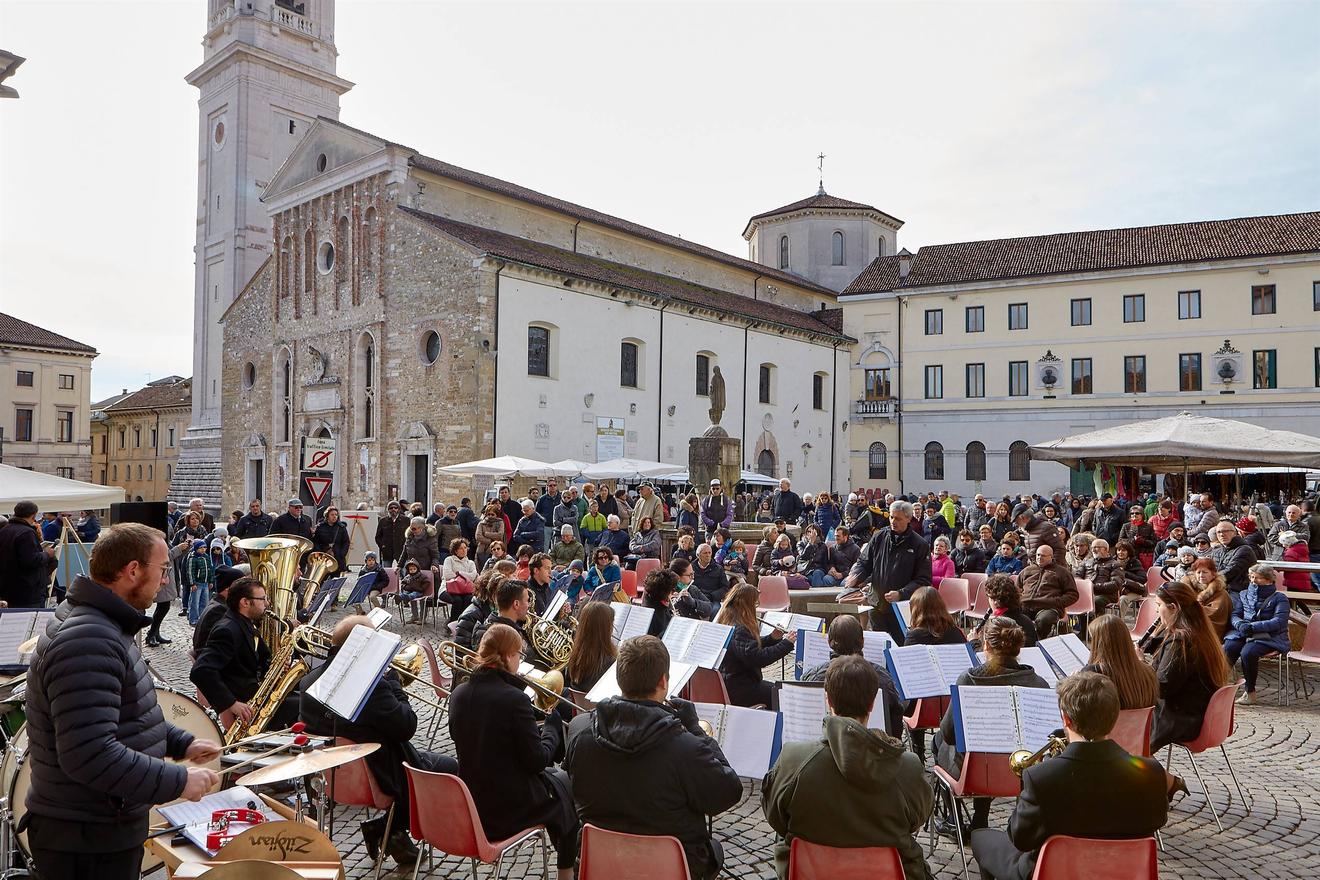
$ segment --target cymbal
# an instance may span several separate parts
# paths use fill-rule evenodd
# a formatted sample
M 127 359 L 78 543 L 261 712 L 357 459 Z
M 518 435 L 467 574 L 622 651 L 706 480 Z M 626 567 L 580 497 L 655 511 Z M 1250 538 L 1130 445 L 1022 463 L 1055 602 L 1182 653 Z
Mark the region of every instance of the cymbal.
M 377 743 L 363 743 L 321 749 L 294 756 L 277 764 L 255 770 L 239 778 L 236 784 L 244 786 L 257 786 L 282 782 L 317 773 L 358 760 L 377 751 L 381 745 Z

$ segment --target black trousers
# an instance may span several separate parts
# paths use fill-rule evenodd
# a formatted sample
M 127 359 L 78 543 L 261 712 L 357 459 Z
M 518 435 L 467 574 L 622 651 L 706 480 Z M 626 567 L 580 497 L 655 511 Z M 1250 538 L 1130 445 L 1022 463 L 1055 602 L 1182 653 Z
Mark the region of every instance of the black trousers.
M 1034 860 L 1016 848 L 1007 834 L 1000 830 L 981 828 L 972 831 L 971 846 L 983 880 L 1018 880 L 1023 877 L 1030 877 L 1034 869 Z
M 92 877 L 101 880 L 135 880 L 140 877 L 144 852 L 142 845 L 131 849 L 114 852 L 96 853 L 39 849 L 34 848 L 32 854 L 33 867 L 38 880 L 87 880 Z

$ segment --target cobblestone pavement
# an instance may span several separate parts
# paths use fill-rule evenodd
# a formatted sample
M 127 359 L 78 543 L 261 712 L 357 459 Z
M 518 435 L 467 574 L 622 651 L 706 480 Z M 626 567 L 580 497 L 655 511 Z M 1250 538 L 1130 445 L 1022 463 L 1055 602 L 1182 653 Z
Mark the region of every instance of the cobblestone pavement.
M 1190 793 L 1175 804 L 1163 833 L 1165 851 L 1160 854 L 1160 875 L 1167 880 L 1199 878 L 1320 878 L 1320 706 L 1320 694 L 1278 707 L 1276 666 L 1264 663 L 1260 686 L 1261 704 L 1237 709 L 1237 730 L 1228 743 L 1228 753 L 1248 800 L 1241 804 L 1218 751 L 1204 754 L 1199 763 L 1225 828 L 1220 834 L 1185 755 L 1175 754 L 1174 770 L 1187 778 Z M 725 849 L 728 875 L 739 878 L 774 878 L 773 835 L 759 809 L 759 783 L 745 781 L 743 802 L 714 820 L 715 830 Z M 188 679 L 191 632 L 186 620 L 171 612 L 165 629 L 174 644 L 144 651 L 158 675 L 187 694 L 195 691 Z M 371 866 L 356 826 L 366 811 L 338 807 L 334 835 L 350 880 L 371 877 Z M 961 874 L 961 863 L 954 844 L 940 838 L 928 861 L 938 878 L 955 878 Z M 470 877 L 466 863 L 450 858 L 421 869 L 423 878 Z M 525 849 L 504 874 L 510 878 L 538 877 L 541 856 Z M 401 626 L 405 640 L 426 637 L 437 643 L 444 635 L 429 624 Z M 424 749 L 433 709 L 416 702 L 420 718 L 417 744 Z M 1000 799 L 991 814 L 991 827 L 1005 828 L 1013 803 Z M 430 749 L 452 755 L 454 750 L 442 721 Z M 766 669 L 767 676 L 779 676 L 778 663 Z M 327 615 L 328 626 L 340 615 Z M 977 877 L 974 861 L 970 868 L 973 880 Z

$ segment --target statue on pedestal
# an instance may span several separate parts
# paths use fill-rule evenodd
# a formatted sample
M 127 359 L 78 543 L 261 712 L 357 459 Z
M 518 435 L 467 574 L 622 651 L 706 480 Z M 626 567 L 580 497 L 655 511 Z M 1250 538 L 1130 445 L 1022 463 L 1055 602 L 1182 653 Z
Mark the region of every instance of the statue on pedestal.
M 713 367 L 713 374 L 710 381 L 709 392 L 710 407 L 709 414 L 712 425 L 719 426 L 726 403 L 725 381 L 722 376 L 719 366 Z

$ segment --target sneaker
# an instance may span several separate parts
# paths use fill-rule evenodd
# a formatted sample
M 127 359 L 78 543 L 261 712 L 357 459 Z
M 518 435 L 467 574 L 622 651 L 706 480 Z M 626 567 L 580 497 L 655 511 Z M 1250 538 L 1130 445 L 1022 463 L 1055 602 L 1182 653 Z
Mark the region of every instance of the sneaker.
M 1242 705 L 1254 705 L 1258 703 L 1257 693 L 1249 691 L 1237 698 L 1236 703 Z

